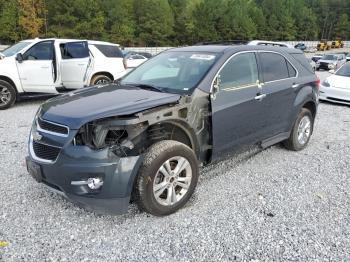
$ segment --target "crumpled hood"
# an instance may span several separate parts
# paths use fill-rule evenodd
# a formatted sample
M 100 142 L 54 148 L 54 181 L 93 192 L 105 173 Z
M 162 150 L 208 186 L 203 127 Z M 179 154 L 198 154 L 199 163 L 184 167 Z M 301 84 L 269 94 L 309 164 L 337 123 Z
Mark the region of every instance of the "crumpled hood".
M 180 95 L 147 90 L 135 87 L 127 86 L 120 86 L 116 84 L 110 84 L 101 86 L 94 86 L 77 90 L 49 100 L 42 105 L 40 114 L 43 119 L 69 126 L 72 129 L 78 129 L 87 122 L 108 117 L 128 115 L 152 108 L 170 103 L 175 103 L 180 99 Z

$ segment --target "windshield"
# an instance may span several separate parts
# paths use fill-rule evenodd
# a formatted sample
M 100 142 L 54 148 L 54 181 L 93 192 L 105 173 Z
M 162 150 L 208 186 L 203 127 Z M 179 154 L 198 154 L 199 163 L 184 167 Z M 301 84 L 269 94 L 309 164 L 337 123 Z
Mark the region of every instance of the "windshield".
M 335 60 L 338 58 L 334 55 L 324 55 L 322 58 L 322 60 Z
M 30 42 L 20 42 L 16 44 L 11 46 L 3 51 L 2 54 L 3 54 L 7 57 L 12 56 L 16 54 L 22 50 L 23 49 L 30 44 L 32 43 Z
M 132 71 L 121 80 L 121 84 L 132 85 L 147 85 L 156 87 L 163 91 L 174 93 L 187 93 L 195 87 L 202 79 L 217 59 L 217 54 L 210 53 L 190 52 L 166 52 L 158 55 L 149 60 Z
M 350 77 L 350 63 L 347 63 L 339 69 L 335 74 L 335 75 L 347 77 Z

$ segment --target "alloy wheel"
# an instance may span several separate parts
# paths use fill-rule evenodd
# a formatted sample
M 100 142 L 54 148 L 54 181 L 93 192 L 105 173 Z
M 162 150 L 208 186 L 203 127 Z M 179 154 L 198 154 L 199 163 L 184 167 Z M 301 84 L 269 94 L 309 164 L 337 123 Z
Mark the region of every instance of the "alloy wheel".
M 300 121 L 299 123 L 297 135 L 298 139 L 298 142 L 302 145 L 306 144 L 311 134 L 311 120 L 309 116 L 304 116 Z
M 189 162 L 186 158 L 180 156 L 176 156 L 171 158 L 164 162 L 158 170 L 153 183 L 153 193 L 156 200 L 159 204 L 166 206 L 170 206 L 175 204 L 179 202 L 186 194 L 191 184 L 192 176 L 192 170 L 191 166 Z
M 101 79 L 97 81 L 96 84 L 97 85 L 106 84 L 110 83 L 110 80 L 105 79 Z
M 11 100 L 11 94 L 8 88 L 6 87 L 0 87 L 0 105 L 4 105 L 8 104 Z

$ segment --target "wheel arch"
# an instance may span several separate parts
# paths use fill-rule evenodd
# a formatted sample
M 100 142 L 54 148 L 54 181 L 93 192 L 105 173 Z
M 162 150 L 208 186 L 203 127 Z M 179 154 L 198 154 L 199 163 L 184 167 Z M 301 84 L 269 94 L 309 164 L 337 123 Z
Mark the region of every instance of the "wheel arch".
M 8 83 L 14 87 L 16 94 L 18 94 L 18 90 L 16 86 L 16 85 L 12 79 L 6 76 L 0 75 L 0 80 L 6 81 Z
M 113 81 L 114 79 L 113 73 L 112 75 L 110 72 L 104 71 L 100 71 L 95 73 L 91 76 L 90 81 L 90 85 L 93 78 L 99 75 L 107 76 L 108 77 Z
M 184 144 L 191 148 L 194 152 L 197 157 L 199 157 L 199 146 L 197 138 L 194 132 L 190 126 L 186 122 L 179 120 L 173 119 L 171 120 L 167 120 L 156 123 L 149 126 L 148 129 L 149 130 L 158 125 L 162 125 L 167 135 L 162 139 L 160 140 L 173 140 Z
M 312 115 L 314 119 L 316 115 L 317 109 L 316 103 L 313 101 L 308 101 L 304 103 L 302 107 L 303 108 L 307 108 L 305 109 L 311 110 L 309 111 L 313 114 Z

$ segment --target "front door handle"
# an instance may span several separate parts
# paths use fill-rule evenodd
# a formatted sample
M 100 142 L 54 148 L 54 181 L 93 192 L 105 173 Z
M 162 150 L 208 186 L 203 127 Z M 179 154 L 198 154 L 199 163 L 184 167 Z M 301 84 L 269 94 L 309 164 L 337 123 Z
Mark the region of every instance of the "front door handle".
M 41 66 L 42 69 L 48 69 L 50 67 L 48 66 Z
M 292 86 L 293 89 L 297 88 L 298 86 L 299 88 L 299 84 L 294 83 Z
M 255 100 L 256 100 L 260 101 L 266 97 L 266 94 L 259 94 L 261 95 L 257 95 L 255 98 Z

